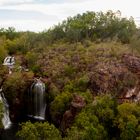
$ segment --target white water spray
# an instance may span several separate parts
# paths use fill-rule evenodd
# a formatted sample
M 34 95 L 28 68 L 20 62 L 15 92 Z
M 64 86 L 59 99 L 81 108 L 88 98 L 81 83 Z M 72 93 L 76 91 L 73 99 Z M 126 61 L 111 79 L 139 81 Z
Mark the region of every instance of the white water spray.
M 7 56 L 4 60 L 3 65 L 6 65 L 9 69 L 9 74 L 13 73 L 12 72 L 12 70 L 14 66 L 15 62 L 15 58 L 12 56 Z
M 11 124 L 12 124 L 9 116 L 9 106 L 5 97 L 2 91 L 2 89 L 0 89 L 0 101 L 2 102 L 3 106 L 3 110 L 4 112 L 2 120 L 2 123 L 4 127 L 4 129 L 6 129 L 10 128 Z
M 45 120 L 45 114 L 46 106 L 45 91 L 45 85 L 40 79 L 36 79 L 34 83 L 32 84 L 30 90 L 29 95 L 28 99 L 29 97 L 29 115 L 27 115 L 36 119 L 43 120 Z

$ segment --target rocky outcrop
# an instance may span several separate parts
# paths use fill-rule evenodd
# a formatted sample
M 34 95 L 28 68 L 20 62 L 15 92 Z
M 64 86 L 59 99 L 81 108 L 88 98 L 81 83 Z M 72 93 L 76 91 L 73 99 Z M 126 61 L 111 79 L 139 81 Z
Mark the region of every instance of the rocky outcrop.
M 128 69 L 130 71 L 135 75 L 136 75 L 137 79 L 137 83 L 136 83 L 134 88 L 129 89 L 127 93 L 126 93 L 124 97 L 120 97 L 123 98 L 125 97 L 125 100 L 135 102 L 140 102 L 140 57 L 138 56 L 134 56 L 131 54 L 124 54 L 122 57 L 122 61 L 124 64 Z
M 75 118 L 75 117 L 81 110 L 85 105 L 86 104 L 84 98 L 78 95 L 74 95 L 73 99 L 71 103 L 70 110 L 68 110 L 64 113 L 62 121 L 60 127 L 63 133 L 64 133 L 67 128 L 71 128 L 70 127 L 72 124 Z
M 92 71 L 89 76 L 90 78 L 90 87 L 94 94 L 95 93 L 99 93 L 97 94 L 104 93 L 110 93 L 110 92 L 118 94 L 118 95 L 121 94 L 127 90 L 127 88 L 133 88 L 136 83 L 137 77 L 133 75 L 130 71 L 128 71 L 127 67 L 126 67 L 120 63 L 114 62 L 109 62 L 111 63 L 101 64 L 98 65 L 94 68 L 96 69 Z
M 137 57 L 130 54 L 124 54 L 122 58 L 123 63 L 127 66 L 128 69 L 134 73 L 136 73 L 139 77 L 140 75 L 140 58 L 138 55 Z
M 89 78 L 90 76 L 90 81 L 89 85 L 91 90 L 94 94 L 96 96 L 97 94 L 110 93 L 114 95 L 119 99 L 121 100 L 134 101 L 138 101 L 140 100 L 139 96 L 140 92 L 140 57 L 138 57 L 128 54 L 123 54 L 122 57 L 120 61 L 113 61 L 105 63 L 103 63 L 99 62 L 99 63 L 95 65 L 95 66 L 91 73 L 90 71 Z
M 29 72 L 21 72 L 23 73 L 17 72 L 13 72 L 12 74 L 8 75 L 6 79 L 3 83 L 2 88 L 3 86 L 3 91 L 6 99 L 7 99 L 9 105 L 10 117 L 12 122 L 16 122 L 20 120 L 24 117 L 25 114 L 27 109 L 26 108 L 26 95 L 28 91 L 28 89 L 32 82 L 33 78 L 33 74 Z

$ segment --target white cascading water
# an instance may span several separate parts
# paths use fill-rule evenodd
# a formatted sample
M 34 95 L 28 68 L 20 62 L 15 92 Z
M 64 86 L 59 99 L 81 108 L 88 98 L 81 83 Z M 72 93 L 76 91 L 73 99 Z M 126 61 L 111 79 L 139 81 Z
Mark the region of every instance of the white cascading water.
M 33 117 L 33 118 L 41 120 L 45 120 L 45 115 L 46 105 L 45 90 L 45 85 L 40 79 L 36 79 L 34 83 L 31 86 L 29 93 L 29 115 L 27 116 L 32 117 Z
M 14 57 L 10 56 L 7 56 L 4 60 L 3 66 L 4 65 L 11 66 L 12 64 L 12 67 L 15 63 L 15 61 Z
M 3 106 L 3 110 L 4 112 L 2 120 L 2 123 L 4 127 L 4 129 L 6 129 L 10 128 L 11 124 L 12 124 L 10 120 L 9 113 L 9 106 L 5 97 L 2 91 L 2 89 L 0 89 L 0 101 L 2 102 Z
M 15 62 L 15 58 L 12 56 L 7 56 L 4 60 L 3 65 L 7 66 L 9 69 L 9 74 L 13 73 L 12 72 L 12 70 L 14 66 Z

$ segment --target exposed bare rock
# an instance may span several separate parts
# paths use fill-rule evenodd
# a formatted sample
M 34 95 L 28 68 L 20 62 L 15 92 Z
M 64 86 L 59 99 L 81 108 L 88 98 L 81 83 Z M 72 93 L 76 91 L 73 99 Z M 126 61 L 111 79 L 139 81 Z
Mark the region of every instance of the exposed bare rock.
M 137 101 L 137 103 L 140 99 L 140 57 L 137 56 L 137 57 L 130 54 L 124 54 L 122 57 L 121 61 L 112 61 L 104 63 L 98 62 L 92 69 L 92 73 L 91 71 L 89 75 L 90 81 L 90 83 L 89 83 L 91 91 L 93 91 L 94 95 L 98 94 L 107 93 L 115 94 L 115 95 L 118 99 L 130 101 Z
M 81 110 L 85 105 L 86 104 L 84 98 L 78 95 L 74 95 L 73 99 L 71 103 L 70 110 L 68 110 L 64 113 L 60 128 L 61 128 L 62 132 L 65 132 L 66 129 L 70 127 L 73 122 L 75 117 Z
M 120 63 L 115 62 L 111 62 L 109 63 L 108 63 L 100 65 L 100 64 L 95 67 L 95 70 L 92 71 L 89 76 L 90 78 L 90 87 L 94 94 L 95 93 L 108 93 L 112 92 L 118 94 L 116 95 L 122 94 L 127 91 L 127 89 L 134 87 L 136 83 L 137 79 L 137 77 L 129 71 L 128 71 L 127 67 L 123 65 Z
M 78 109 L 77 110 L 77 111 L 82 109 L 85 105 L 85 101 L 83 97 L 76 95 L 74 95 L 74 97 L 71 103 L 71 107 Z
M 124 54 L 122 58 L 122 59 L 124 63 L 128 68 L 129 70 L 135 73 L 140 76 L 140 57 L 136 56 L 138 57 L 132 55 L 126 54 Z
M 118 97 L 118 101 L 119 103 L 126 102 L 140 102 L 140 89 L 137 87 L 132 88 L 134 89 L 130 89 L 126 92 L 127 93 L 122 96 Z

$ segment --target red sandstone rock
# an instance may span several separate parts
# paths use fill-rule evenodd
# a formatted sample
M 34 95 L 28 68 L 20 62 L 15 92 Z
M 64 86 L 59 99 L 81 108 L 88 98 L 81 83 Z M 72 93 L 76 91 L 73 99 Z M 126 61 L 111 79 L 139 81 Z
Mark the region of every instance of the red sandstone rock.
M 72 124 L 76 115 L 78 114 L 85 105 L 86 104 L 84 98 L 78 95 L 74 95 L 73 99 L 71 103 L 70 110 L 69 110 L 64 113 L 60 128 L 61 128 L 62 132 L 64 133 L 67 128 L 69 128 Z

